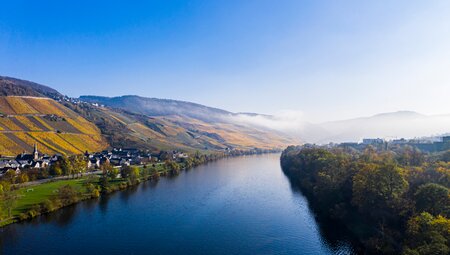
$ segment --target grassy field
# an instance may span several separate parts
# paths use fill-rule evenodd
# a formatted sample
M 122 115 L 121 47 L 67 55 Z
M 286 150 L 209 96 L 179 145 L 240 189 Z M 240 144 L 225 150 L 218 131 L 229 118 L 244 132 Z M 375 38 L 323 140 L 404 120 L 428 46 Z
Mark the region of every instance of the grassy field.
M 50 182 L 30 187 L 25 187 L 17 190 L 17 194 L 19 195 L 19 199 L 17 201 L 16 206 L 13 210 L 13 216 L 17 216 L 21 213 L 24 213 L 28 210 L 34 205 L 39 204 L 43 202 L 51 197 L 55 195 L 55 191 L 59 188 L 65 185 L 69 185 L 74 187 L 83 193 L 87 191 L 86 190 L 84 184 L 86 179 L 73 179 L 69 180 L 63 180 L 52 182 Z

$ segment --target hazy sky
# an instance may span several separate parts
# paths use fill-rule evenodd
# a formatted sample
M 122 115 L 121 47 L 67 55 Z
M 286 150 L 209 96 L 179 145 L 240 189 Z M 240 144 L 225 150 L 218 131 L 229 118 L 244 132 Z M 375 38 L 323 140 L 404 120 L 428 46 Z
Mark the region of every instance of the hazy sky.
M 379 1 L 301 1 L 261 0 L 167 1 L 36 1 L 14 1 L 1 1 L 0 18 L 0 74 L 34 81 L 51 86 L 70 96 L 88 94 L 112 96 L 128 94 L 185 100 L 234 111 L 267 113 L 272 114 L 285 110 L 300 111 L 306 119 L 316 121 L 340 119 L 398 110 L 412 110 L 427 114 L 450 113 L 450 1 Z

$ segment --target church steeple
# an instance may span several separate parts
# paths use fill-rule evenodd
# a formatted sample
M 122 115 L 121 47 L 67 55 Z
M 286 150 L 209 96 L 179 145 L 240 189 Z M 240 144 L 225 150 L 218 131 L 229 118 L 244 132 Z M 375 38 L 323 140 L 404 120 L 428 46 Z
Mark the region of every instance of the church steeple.
M 37 144 L 34 145 L 33 158 L 34 160 L 38 160 L 39 159 L 39 155 L 37 147 Z

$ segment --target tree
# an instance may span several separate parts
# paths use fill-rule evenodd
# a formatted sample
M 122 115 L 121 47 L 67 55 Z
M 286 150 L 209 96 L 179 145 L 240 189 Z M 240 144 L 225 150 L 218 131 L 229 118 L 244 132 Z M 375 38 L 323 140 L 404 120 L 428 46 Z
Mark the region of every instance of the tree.
M 428 212 L 433 215 L 436 216 L 440 214 L 444 216 L 449 217 L 450 213 L 450 196 L 449 189 L 441 185 L 433 183 L 427 183 L 419 187 L 414 195 L 415 200 L 416 204 L 416 208 L 418 212 Z
M 369 163 L 362 166 L 362 169 L 353 177 L 353 203 L 358 206 L 361 210 L 378 218 L 377 214 L 387 209 L 395 209 L 403 207 L 399 204 L 403 195 L 408 189 L 408 183 L 403 176 L 402 169 L 393 164 L 378 165 L 378 164 Z
M 180 170 L 180 165 L 177 163 L 173 161 L 169 160 L 168 159 L 165 163 L 166 166 L 169 171 L 171 171 L 172 174 L 178 174 Z
M 129 166 L 124 165 L 124 166 L 121 167 L 121 177 L 125 179 L 129 178 L 130 176 L 131 171 L 131 167 Z
M 56 163 L 52 164 L 49 168 L 49 173 L 54 176 L 59 176 L 63 174 L 63 170 L 61 166 L 61 162 L 57 161 Z
M 422 153 L 416 148 L 410 146 L 406 146 L 401 150 L 400 154 L 397 158 L 397 160 L 401 165 L 408 166 L 418 166 L 422 164 L 425 160 L 423 153 Z
M 133 166 L 132 168 L 131 166 L 130 179 L 133 182 L 131 183 L 135 183 L 139 180 L 140 172 L 139 168 L 135 166 Z
M 21 173 L 18 177 L 18 179 L 20 183 L 24 183 L 29 181 L 29 177 L 27 173 Z
M 443 153 L 442 158 L 441 156 L 442 161 L 446 162 L 450 162 L 450 150 L 447 150 L 447 151 Z
M 119 173 L 119 170 L 118 169 L 113 167 L 114 168 L 110 168 L 112 169 L 108 171 L 108 174 L 109 178 L 113 180 L 116 179 Z
M 68 157 L 63 156 L 60 162 L 61 162 L 60 164 L 62 171 L 64 175 L 69 175 L 73 174 L 73 169 L 71 159 L 70 161 Z
M 11 169 L 10 169 L 6 171 L 3 177 L 3 179 L 8 181 L 12 184 L 16 182 L 17 176 L 15 170 Z
M 407 228 L 407 242 L 402 253 L 406 254 L 429 255 L 427 254 L 445 255 L 450 253 L 450 249 L 448 245 L 448 241 L 450 234 L 450 220 L 444 217 L 440 216 L 435 217 L 426 212 L 425 212 L 413 217 L 408 221 Z
M 128 179 L 132 182 L 135 183 L 138 179 L 140 175 L 140 171 L 138 167 L 132 166 L 134 167 L 128 166 L 122 166 L 121 170 L 121 174 L 122 178 Z
M 58 189 L 58 197 L 64 205 L 68 205 L 73 203 L 76 202 L 78 195 L 78 194 L 77 190 L 73 187 L 69 185 L 65 185 L 59 188 Z
M 77 174 L 81 174 L 80 175 L 85 172 L 86 172 L 87 168 L 87 163 L 85 160 L 83 155 L 75 155 L 70 157 L 71 164 L 72 168 L 72 173 L 73 175 Z
M 12 214 L 12 210 L 15 206 L 16 202 L 18 198 L 17 194 L 11 189 L 11 185 L 3 181 L 0 185 L 1 186 L 0 193 L 0 204 L 2 208 L 2 212 L 6 211 L 8 219 L 9 218 L 11 218 Z

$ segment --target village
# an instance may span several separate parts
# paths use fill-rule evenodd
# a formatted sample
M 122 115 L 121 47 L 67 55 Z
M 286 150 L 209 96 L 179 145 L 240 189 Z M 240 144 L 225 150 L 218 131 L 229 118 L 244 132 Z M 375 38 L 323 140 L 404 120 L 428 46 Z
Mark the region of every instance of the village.
M 157 153 L 152 153 L 133 148 L 114 148 L 111 150 L 106 150 L 99 152 L 92 153 L 86 152 L 83 154 L 87 169 L 92 171 L 100 169 L 101 166 L 108 163 L 114 167 L 119 168 L 122 166 L 137 166 L 170 160 L 171 161 L 180 162 L 189 157 L 187 153 L 175 150 L 171 151 L 161 151 Z M 46 169 L 62 160 L 63 155 L 59 154 L 50 155 L 39 153 L 37 144 L 35 144 L 32 153 L 22 153 L 13 158 L 9 157 L 5 157 L 0 160 L 0 177 L 2 177 L 7 171 L 12 170 L 18 175 L 24 170 L 33 169 Z

